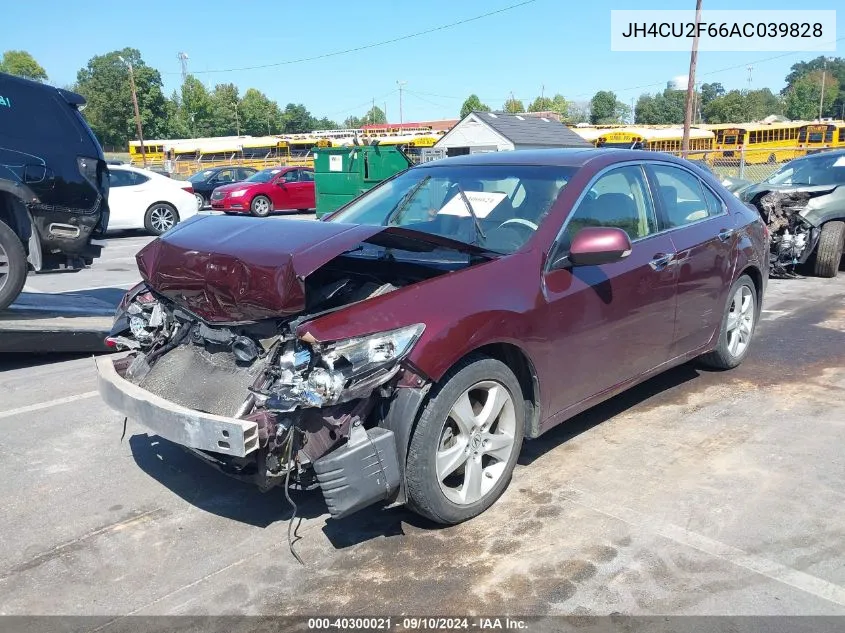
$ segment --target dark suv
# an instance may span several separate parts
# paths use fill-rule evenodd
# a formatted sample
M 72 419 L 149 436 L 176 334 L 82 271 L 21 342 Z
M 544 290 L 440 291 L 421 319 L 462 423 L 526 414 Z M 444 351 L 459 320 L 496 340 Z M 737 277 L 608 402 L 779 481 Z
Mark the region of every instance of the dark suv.
M 23 287 L 28 270 L 43 271 L 61 269 L 77 270 L 91 264 L 102 250 L 97 238 L 103 238 L 108 222 L 108 172 L 101 147 L 78 110 L 86 101 L 78 94 L 0 72 L 0 310 L 14 302 Z

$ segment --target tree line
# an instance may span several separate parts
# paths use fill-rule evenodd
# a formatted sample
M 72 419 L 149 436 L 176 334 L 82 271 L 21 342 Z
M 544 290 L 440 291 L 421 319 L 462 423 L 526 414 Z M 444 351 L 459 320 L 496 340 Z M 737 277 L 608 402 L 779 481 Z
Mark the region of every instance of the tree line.
M 146 64 L 137 49 L 126 48 L 91 58 L 86 66 L 78 71 L 75 83 L 65 87 L 83 95 L 88 102 L 83 114 L 105 148 L 123 149 L 136 135 L 128 68 L 132 64 L 145 138 L 156 139 L 241 135 L 254 136 L 306 132 L 317 129 L 358 128 L 387 121 L 384 111 L 374 105 L 361 116 L 350 116 L 340 123 L 325 117 L 317 118 L 301 103 L 290 102 L 283 108 L 258 89 L 250 88 L 241 93 L 234 83 L 221 83 L 209 88 L 191 74 L 169 97 L 165 96 L 160 72 Z M 794 63 L 785 79 L 786 86 L 777 95 L 767 88 L 752 90 L 727 90 L 718 82 L 701 84 L 695 92 L 696 121 L 711 123 L 754 121 L 774 114 L 793 119 L 811 120 L 819 116 L 819 103 L 823 102 L 822 116 L 840 118 L 845 114 L 845 58 L 820 58 Z M 512 95 L 502 105 L 501 110 L 507 112 L 556 112 L 564 122 L 601 124 L 633 122 L 640 124 L 683 124 L 686 91 L 668 88 L 661 92 L 641 95 L 633 108 L 619 100 L 613 91 L 599 90 L 586 105 L 569 101 L 561 94 L 539 96 L 527 105 Z M 46 70 L 26 51 L 8 50 L 0 59 L 0 71 L 40 81 L 49 80 Z M 463 103 L 459 113 L 462 118 L 472 111 L 491 111 L 491 107 L 473 93 Z

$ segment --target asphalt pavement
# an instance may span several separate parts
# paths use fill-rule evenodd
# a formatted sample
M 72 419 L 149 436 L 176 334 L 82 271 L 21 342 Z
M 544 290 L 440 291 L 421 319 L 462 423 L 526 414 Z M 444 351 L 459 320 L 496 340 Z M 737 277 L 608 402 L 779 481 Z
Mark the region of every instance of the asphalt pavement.
M 99 401 L 91 357 L 0 356 L 0 478 L 6 492 L 0 500 L 0 614 L 154 615 L 159 614 L 509 614 L 845 614 L 845 302 L 845 275 L 835 280 L 809 279 L 772 282 L 749 358 L 738 370 L 711 373 L 688 365 L 669 371 L 526 444 L 508 491 L 490 511 L 461 525 L 443 529 L 401 509 L 368 509 L 342 521 L 329 520 L 319 491 L 297 493 L 296 548 L 306 565 L 300 566 L 287 549 L 289 508 L 281 489 L 263 493 L 224 476 L 130 420 L 122 442 L 123 420 Z M 113 238 L 96 267 L 77 274 L 31 277 L 28 291 L 84 293 L 110 302 L 137 279 L 133 255 L 150 237 L 129 235 Z

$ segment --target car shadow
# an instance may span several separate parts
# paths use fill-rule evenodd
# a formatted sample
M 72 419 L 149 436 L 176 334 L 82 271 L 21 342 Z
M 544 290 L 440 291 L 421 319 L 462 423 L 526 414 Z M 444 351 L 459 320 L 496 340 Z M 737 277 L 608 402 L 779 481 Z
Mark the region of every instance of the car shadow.
M 48 365 L 76 360 L 84 358 L 91 358 L 92 353 L 34 353 L 24 352 L 16 353 L 0 353 L 0 372 L 32 368 L 44 365 Z
M 640 405 L 661 394 L 697 379 L 705 372 L 693 363 L 687 363 L 664 372 L 601 403 L 573 417 L 535 439 L 525 442 L 517 463 L 523 466 L 529 465 L 542 455 L 600 424 L 636 406 Z
M 141 433 L 129 437 L 128 442 L 133 458 L 140 469 L 172 492 L 194 506 L 212 514 L 255 526 L 265 528 L 274 523 L 290 519 L 292 506 L 287 502 L 282 485 L 263 493 L 253 485 L 225 475 L 178 445 L 158 436 Z M 307 519 L 316 518 L 325 513 L 325 506 L 319 491 L 290 490 L 290 495 L 297 507 L 296 516 Z
M 263 493 L 251 484 L 226 476 L 175 444 L 158 436 L 143 434 L 132 435 L 128 441 L 134 460 L 144 472 L 189 503 L 210 513 L 262 528 L 291 517 L 290 507 L 285 498 L 282 486 Z M 575 417 L 538 438 L 524 444 L 518 463 L 528 465 L 545 453 L 597 425 L 668 390 L 698 378 L 701 373 L 691 363 L 665 372 Z M 375 504 L 343 519 L 327 519 L 322 531 L 335 549 L 342 549 L 378 538 L 407 535 L 411 531 L 442 529 L 441 525 L 417 515 L 405 507 L 381 508 Z M 312 519 L 326 514 L 326 507 L 319 489 L 306 490 L 291 490 L 290 494 L 297 506 L 297 518 Z

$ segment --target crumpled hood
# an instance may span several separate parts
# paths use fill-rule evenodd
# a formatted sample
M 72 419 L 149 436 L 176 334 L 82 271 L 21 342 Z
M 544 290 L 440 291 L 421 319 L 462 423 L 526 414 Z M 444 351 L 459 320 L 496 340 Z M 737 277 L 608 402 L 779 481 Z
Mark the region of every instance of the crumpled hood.
M 781 184 L 770 184 L 763 182 L 750 185 L 738 192 L 740 199 L 744 202 L 750 202 L 757 196 L 762 193 L 771 192 L 786 193 L 806 193 L 808 198 L 816 197 L 821 195 L 825 195 L 835 189 L 838 186 L 834 184 L 820 185 L 803 185 Z
M 295 314 L 305 308 L 304 278 L 325 263 L 381 230 L 383 227 L 334 223 L 224 216 L 195 216 L 144 247 L 136 257 L 141 276 L 151 288 L 204 319 L 213 322 L 229 322 L 250 321 Z
M 446 238 L 401 228 L 319 221 L 270 219 L 239 216 L 194 216 L 147 245 L 135 256 L 142 278 L 152 289 L 207 321 L 233 323 L 294 315 L 304 310 L 306 305 L 304 279 L 327 262 L 367 240 L 381 246 L 423 251 L 444 248 L 482 255 L 486 250 Z

